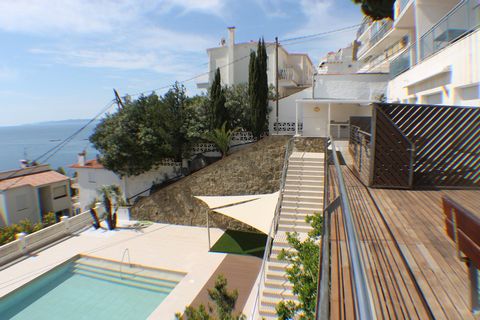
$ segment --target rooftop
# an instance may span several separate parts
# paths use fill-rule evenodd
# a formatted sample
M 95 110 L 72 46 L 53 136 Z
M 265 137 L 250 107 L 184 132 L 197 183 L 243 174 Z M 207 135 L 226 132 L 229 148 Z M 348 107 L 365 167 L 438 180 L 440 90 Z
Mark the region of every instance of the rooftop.
M 83 168 L 98 169 L 102 169 L 105 167 L 96 159 L 91 159 L 93 160 L 89 160 L 85 161 L 84 165 L 80 165 L 79 163 L 75 163 L 75 164 L 68 166 L 71 168 Z
M 0 181 L 0 190 L 6 190 L 20 187 L 24 186 L 28 186 L 37 187 L 54 183 L 68 180 L 68 177 L 55 171 L 49 170 L 51 171 L 46 171 L 37 173 L 33 173 L 26 175 L 18 176 L 1 180 Z

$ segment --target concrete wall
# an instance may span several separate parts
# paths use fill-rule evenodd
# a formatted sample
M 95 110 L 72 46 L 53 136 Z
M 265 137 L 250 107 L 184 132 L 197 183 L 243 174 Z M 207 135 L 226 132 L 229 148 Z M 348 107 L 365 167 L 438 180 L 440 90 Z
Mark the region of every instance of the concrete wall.
M 135 176 L 121 178 L 111 171 L 104 169 L 80 168 L 75 169 L 78 175 L 77 179 L 79 188 L 79 199 L 81 210 L 85 210 L 92 202 L 95 198 L 99 198 L 98 190 L 103 186 L 108 185 L 116 185 L 120 187 L 125 199 L 129 198 L 143 191 L 148 189 L 155 183 L 159 183 L 167 178 L 173 178 L 176 174 L 175 167 L 171 166 L 159 166 L 157 169 Z M 148 191 L 141 195 L 148 195 Z
M 4 194 L 0 190 L 0 228 L 9 224 L 7 212 L 7 210 L 5 206 Z
M 328 116 L 329 112 L 328 108 L 328 104 L 323 104 L 319 103 L 317 104 L 311 103 L 302 105 L 303 117 L 303 131 L 302 136 L 311 137 L 328 137 Z
M 4 198 L 5 204 L 4 206 L 9 215 L 8 219 L 10 224 L 14 224 L 26 219 L 31 221 L 33 223 L 41 222 L 41 218 L 39 206 L 39 199 L 38 194 L 35 189 L 29 186 L 23 186 L 21 187 L 15 188 L 4 191 Z
M 314 98 L 327 99 L 362 100 L 375 100 L 382 94 L 386 93 L 387 82 L 390 76 L 387 74 L 344 74 L 340 75 L 326 74 L 320 74 L 315 77 Z
M 389 102 L 422 103 L 428 103 L 430 95 L 441 94 L 442 98 L 442 104 L 449 105 L 461 105 L 480 106 L 480 98 L 478 89 L 480 82 L 480 29 L 476 31 L 423 61 L 409 70 L 401 74 L 389 82 L 388 87 L 387 94 Z
M 279 100 L 279 123 L 294 123 L 296 120 L 295 114 L 296 110 L 296 100 L 301 99 L 312 98 L 312 88 L 308 88 L 301 91 L 291 95 Z M 275 101 L 270 101 L 271 111 L 269 115 L 269 129 L 270 133 L 276 133 L 273 126 L 276 121 L 276 105 Z

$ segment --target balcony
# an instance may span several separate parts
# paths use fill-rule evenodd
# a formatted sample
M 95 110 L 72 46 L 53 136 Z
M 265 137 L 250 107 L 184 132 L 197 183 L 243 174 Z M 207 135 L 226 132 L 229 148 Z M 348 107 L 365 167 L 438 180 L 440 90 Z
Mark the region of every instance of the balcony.
M 420 59 L 422 60 L 430 56 L 444 48 L 450 44 L 471 32 L 480 26 L 480 2 L 477 0 L 469 0 L 462 2 L 451 11 L 426 33 L 420 38 Z
M 435 25 L 421 37 L 418 44 L 420 47 L 420 58 L 416 58 L 417 43 L 413 43 L 408 49 L 391 62 L 390 67 L 390 74 L 394 77 L 407 70 L 448 46 L 454 42 L 464 37 L 480 27 L 480 3 L 476 0 L 468 0 L 461 3 L 452 10 Z
M 290 87 L 307 86 L 311 85 L 311 74 L 306 73 L 302 74 L 292 67 L 287 67 L 278 70 L 279 85 L 285 87 Z
M 387 21 L 383 20 L 382 21 L 378 21 L 372 24 L 370 28 L 367 32 L 370 32 L 370 36 L 367 40 L 363 42 L 358 52 L 358 56 L 360 57 L 363 55 L 373 47 L 391 30 L 393 26 L 393 22 L 390 20 Z

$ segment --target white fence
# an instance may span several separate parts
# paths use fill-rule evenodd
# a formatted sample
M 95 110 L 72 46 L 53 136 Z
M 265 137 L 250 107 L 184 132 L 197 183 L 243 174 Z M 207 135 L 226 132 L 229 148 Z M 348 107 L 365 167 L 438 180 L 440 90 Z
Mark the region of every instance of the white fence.
M 6 244 L 0 247 L 0 266 L 21 257 L 21 256 L 50 244 L 57 240 L 70 235 L 92 224 L 93 220 L 89 211 L 84 212 L 72 217 L 65 217 L 59 222 L 55 224 L 28 235 L 20 234 L 17 240 Z

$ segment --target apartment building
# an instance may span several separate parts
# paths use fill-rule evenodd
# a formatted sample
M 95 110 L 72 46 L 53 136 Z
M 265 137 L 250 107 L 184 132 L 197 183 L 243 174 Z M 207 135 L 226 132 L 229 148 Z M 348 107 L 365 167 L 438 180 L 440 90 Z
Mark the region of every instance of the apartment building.
M 235 26 L 228 28 L 228 41 L 222 39 L 219 47 L 207 49 L 207 53 L 209 58 L 209 74 L 197 82 L 197 87 L 201 89 L 208 89 L 213 81 L 216 69 L 220 67 L 222 85 L 230 86 L 243 83 L 248 83 L 249 57 L 251 51 L 256 51 L 258 43 L 255 41 L 240 43 L 235 43 Z M 279 94 L 281 98 L 302 90 L 312 85 L 312 78 L 314 71 L 313 63 L 307 54 L 299 53 L 288 53 L 280 44 L 278 52 L 278 62 Z M 266 48 L 268 59 L 267 73 L 268 77 L 268 81 L 270 85 L 275 85 L 276 76 L 275 69 L 275 43 L 266 43 Z
M 359 46 L 357 57 L 361 65 L 358 72 L 390 72 L 391 79 L 387 89 L 388 102 L 476 106 L 480 106 L 480 2 L 476 0 L 446 0 L 442 1 L 430 0 L 400 0 L 395 2 L 395 16 L 393 21 L 387 20 L 372 22 L 365 20 L 358 32 L 356 41 Z

